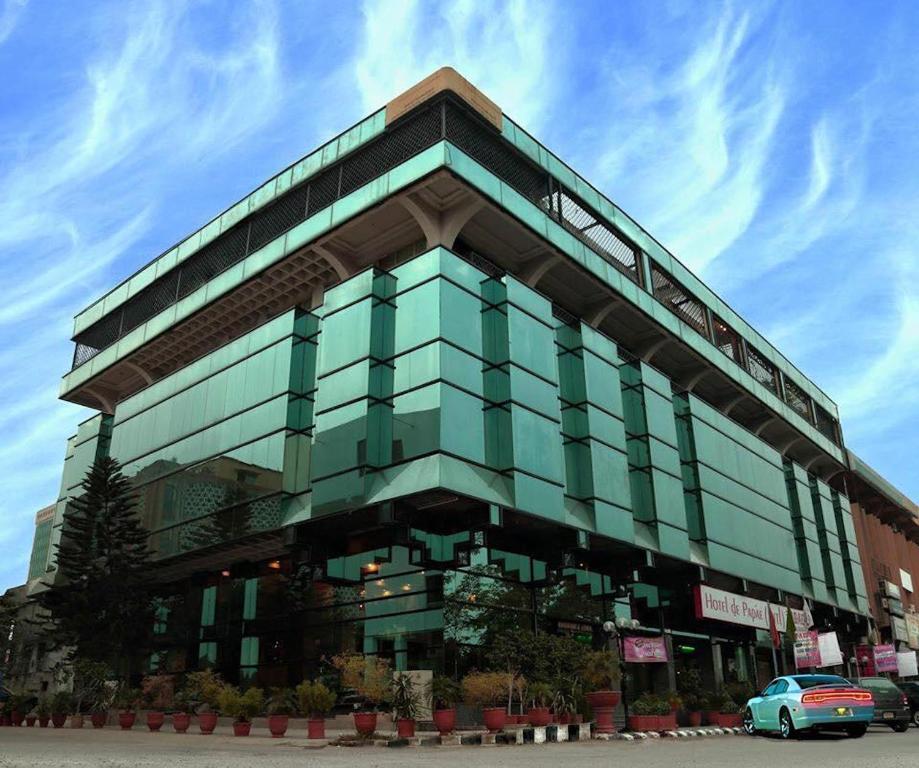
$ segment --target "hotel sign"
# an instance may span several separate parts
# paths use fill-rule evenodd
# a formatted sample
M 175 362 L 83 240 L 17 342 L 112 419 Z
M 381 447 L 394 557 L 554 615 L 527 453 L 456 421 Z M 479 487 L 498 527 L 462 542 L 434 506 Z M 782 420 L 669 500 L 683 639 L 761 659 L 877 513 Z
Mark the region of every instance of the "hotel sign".
M 768 611 L 772 611 L 775 626 L 780 633 L 784 633 L 787 625 L 787 611 L 791 610 L 796 629 L 805 630 L 809 629 L 804 611 L 773 604 L 746 596 L 717 589 L 704 585 L 696 585 L 695 590 L 695 612 L 696 618 L 721 621 L 768 631 L 770 626 Z

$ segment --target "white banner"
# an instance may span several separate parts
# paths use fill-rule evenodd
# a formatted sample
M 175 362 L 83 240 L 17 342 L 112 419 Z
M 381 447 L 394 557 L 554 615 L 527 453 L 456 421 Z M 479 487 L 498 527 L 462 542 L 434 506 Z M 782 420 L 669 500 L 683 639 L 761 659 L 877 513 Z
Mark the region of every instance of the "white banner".
M 698 585 L 695 591 L 696 617 L 710 619 L 768 630 L 770 626 L 767 610 L 771 610 L 777 631 L 784 634 L 787 626 L 787 607 L 703 585 Z M 808 614 L 804 610 L 790 609 L 796 631 L 807 631 L 810 627 Z
M 840 649 L 836 632 L 820 633 L 818 639 L 818 645 L 820 652 L 821 662 L 820 666 L 824 667 L 842 665 L 843 659 Z
M 917 655 L 915 651 L 897 652 L 897 657 L 898 675 L 901 677 L 910 677 L 919 675 L 919 669 L 917 669 Z

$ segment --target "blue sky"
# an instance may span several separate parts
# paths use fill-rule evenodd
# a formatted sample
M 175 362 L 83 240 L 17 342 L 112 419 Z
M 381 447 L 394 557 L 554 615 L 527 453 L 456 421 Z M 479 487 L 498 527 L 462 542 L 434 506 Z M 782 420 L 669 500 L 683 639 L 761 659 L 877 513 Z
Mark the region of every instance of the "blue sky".
M 66 439 L 90 411 L 55 400 L 60 376 L 70 367 L 72 316 L 130 273 L 281 169 L 444 63 L 453 65 L 656 235 L 838 402 L 848 445 L 913 498 L 919 498 L 919 256 L 919 47 L 919 4 L 906 2 L 697 3 L 693 2 L 356 2 L 68 2 L 0 0 L 0 434 L 0 591 L 25 579 L 35 510 L 56 499 Z

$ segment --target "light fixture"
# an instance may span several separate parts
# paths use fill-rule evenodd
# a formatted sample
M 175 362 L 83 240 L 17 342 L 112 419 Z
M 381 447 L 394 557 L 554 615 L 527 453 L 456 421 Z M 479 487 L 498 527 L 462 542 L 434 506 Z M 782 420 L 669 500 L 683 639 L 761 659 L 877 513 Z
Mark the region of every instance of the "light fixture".
M 366 570 L 370 572 L 375 572 L 379 570 L 379 566 L 376 562 L 371 562 L 366 565 Z
M 389 597 L 391 594 L 392 593 L 388 590 L 384 590 L 382 594 L 384 598 L 385 597 Z
M 381 579 L 380 579 L 375 582 L 377 586 L 383 586 L 385 582 Z
M 411 589 L 411 585 L 409 584 L 403 584 L 402 586 L 402 590 L 405 591 L 410 591 Z
M 476 602 L 477 597 L 475 593 L 471 593 L 468 598 L 469 603 L 470 602 Z
M 230 575 L 230 571 L 227 569 L 225 569 L 221 571 L 221 575 L 224 577 L 229 577 Z
M 281 566 L 281 564 L 279 560 L 275 560 L 268 563 L 268 568 L 272 570 L 280 570 Z

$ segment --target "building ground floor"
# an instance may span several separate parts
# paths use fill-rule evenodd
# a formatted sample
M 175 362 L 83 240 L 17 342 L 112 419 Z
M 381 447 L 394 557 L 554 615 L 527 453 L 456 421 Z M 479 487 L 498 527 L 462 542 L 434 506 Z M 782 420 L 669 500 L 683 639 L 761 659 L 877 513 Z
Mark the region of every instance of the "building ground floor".
M 775 651 L 767 621 L 722 619 L 698 608 L 699 589 L 748 606 L 773 605 L 772 611 L 791 608 L 796 618 L 804 613 L 804 598 L 608 539 L 589 537 L 575 529 L 443 494 L 431 494 L 407 511 L 398 505 L 366 509 L 302 524 L 281 533 L 222 544 L 188 558 L 162 562 L 152 577 L 158 580 L 157 616 L 149 667 L 177 673 L 212 666 L 230 681 L 264 687 L 287 686 L 328 672 L 331 656 L 346 651 L 383 655 L 398 670 L 427 670 L 460 678 L 469 671 L 486 667 L 490 643 L 502 633 L 518 631 L 569 635 L 589 649 L 618 642 L 623 661 L 626 701 L 646 692 L 661 694 L 682 688 L 690 672 L 711 692 L 736 681 L 760 687 L 777 674 L 794 671 L 792 643 L 784 638 Z M 869 630 L 866 617 L 810 601 L 808 614 L 817 630 L 835 632 L 843 649 L 863 641 Z M 656 649 L 639 660 L 634 649 L 642 645 Z M 774 619 L 781 634 L 787 629 L 784 619 Z M 852 673 L 845 665 L 834 671 Z

